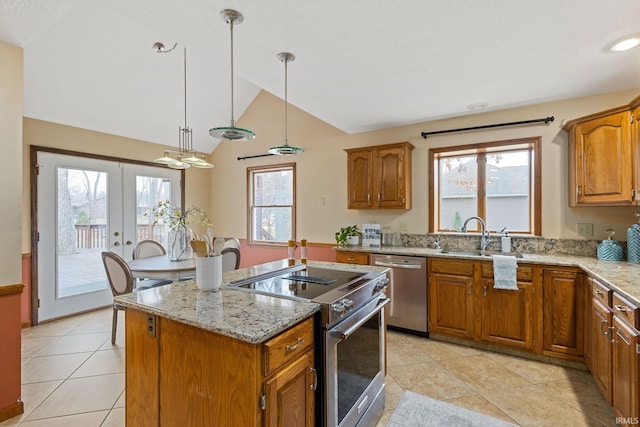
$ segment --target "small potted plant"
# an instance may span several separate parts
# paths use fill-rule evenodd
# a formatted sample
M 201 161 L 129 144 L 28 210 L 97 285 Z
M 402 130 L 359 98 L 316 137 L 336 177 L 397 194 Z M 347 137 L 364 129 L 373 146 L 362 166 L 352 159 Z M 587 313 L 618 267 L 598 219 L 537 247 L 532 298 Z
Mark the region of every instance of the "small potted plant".
M 361 231 L 359 229 L 357 225 L 351 225 L 353 226 L 342 227 L 339 231 L 335 233 L 335 237 L 336 241 L 339 246 L 349 246 L 358 245 L 360 242 Z

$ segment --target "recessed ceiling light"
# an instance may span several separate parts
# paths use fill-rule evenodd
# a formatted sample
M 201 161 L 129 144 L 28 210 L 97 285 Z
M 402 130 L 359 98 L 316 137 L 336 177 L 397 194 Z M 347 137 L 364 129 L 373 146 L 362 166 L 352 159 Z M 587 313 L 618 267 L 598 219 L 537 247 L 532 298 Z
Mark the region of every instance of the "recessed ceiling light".
M 606 49 L 611 52 L 620 52 L 632 49 L 640 45 L 640 34 L 636 34 L 624 37 L 613 42 L 608 45 Z
M 478 102 L 469 105 L 466 107 L 470 110 L 478 110 L 486 108 L 489 104 L 486 102 Z

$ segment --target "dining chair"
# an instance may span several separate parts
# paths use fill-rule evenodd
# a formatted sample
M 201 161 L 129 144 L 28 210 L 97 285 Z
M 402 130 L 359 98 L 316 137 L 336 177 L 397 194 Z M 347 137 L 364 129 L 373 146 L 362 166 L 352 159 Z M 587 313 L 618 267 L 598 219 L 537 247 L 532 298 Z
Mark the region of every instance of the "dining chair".
M 101 254 L 106 273 L 111 290 L 114 297 L 120 295 L 130 293 L 134 291 L 134 283 L 133 276 L 126 261 L 121 257 L 115 253 L 111 252 L 102 252 Z M 115 344 L 117 326 L 118 314 L 118 310 L 125 310 L 124 306 L 114 301 L 113 306 L 112 335 L 111 343 Z
M 221 251 L 222 259 L 222 270 L 223 272 L 227 271 L 236 270 L 239 268 L 240 262 L 240 250 L 236 248 L 231 247 L 227 247 Z
M 136 246 L 133 251 L 133 259 L 137 259 L 149 257 L 154 256 L 158 256 L 165 255 L 166 251 L 162 245 L 158 242 L 153 240 L 143 240 L 138 242 Z
M 152 240 L 143 240 L 138 242 L 132 253 L 133 259 L 140 259 L 149 257 L 166 255 L 166 250 L 159 242 Z M 137 281 L 136 288 L 147 288 L 165 285 L 173 282 L 169 279 L 158 279 L 138 278 Z

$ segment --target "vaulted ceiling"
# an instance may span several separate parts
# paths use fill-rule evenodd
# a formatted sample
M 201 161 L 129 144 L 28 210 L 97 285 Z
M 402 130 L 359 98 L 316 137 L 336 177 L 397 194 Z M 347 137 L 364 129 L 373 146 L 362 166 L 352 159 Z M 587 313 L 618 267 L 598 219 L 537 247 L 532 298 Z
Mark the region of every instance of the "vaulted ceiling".
M 355 0 L 345 1 L 277 0 L 267 1 L 233 0 L 0 0 L 0 40 L 24 48 L 24 116 L 167 145 L 177 145 L 177 127 L 184 124 L 183 47 L 187 49 L 187 122 L 194 130 L 194 147 L 209 154 L 219 142 L 208 135 L 209 128 L 230 124 L 230 29 L 220 16 L 221 9 L 233 8 L 244 14 L 244 22 L 234 27 L 234 117 L 239 118 L 261 89 L 284 98 L 284 66 L 275 56 L 282 51 L 294 52 L 296 60 L 288 65 L 288 99 L 291 104 L 348 133 L 364 131 L 474 113 L 471 105 L 486 103 L 486 111 L 640 87 L 640 47 L 623 53 L 609 53 L 604 47 L 620 37 L 640 32 L 640 0 L 562 0 L 515 1 L 511 0 Z M 152 47 L 157 40 L 176 50 L 158 55 Z

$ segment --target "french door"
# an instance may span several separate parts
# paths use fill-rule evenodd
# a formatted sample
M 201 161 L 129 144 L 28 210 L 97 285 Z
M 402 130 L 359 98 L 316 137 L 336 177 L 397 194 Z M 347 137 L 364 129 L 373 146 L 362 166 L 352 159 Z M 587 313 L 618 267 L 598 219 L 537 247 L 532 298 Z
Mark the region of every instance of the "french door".
M 101 251 L 113 251 L 129 261 L 137 241 L 162 237 L 154 234 L 153 217 L 147 214 L 158 201 L 170 200 L 179 206 L 181 202 L 181 172 L 171 169 L 39 151 L 37 155 L 38 172 L 37 181 L 37 226 L 38 236 L 37 265 L 38 321 L 56 318 L 112 304 L 112 296 L 101 259 Z

